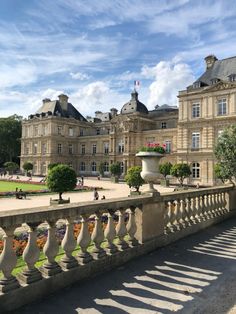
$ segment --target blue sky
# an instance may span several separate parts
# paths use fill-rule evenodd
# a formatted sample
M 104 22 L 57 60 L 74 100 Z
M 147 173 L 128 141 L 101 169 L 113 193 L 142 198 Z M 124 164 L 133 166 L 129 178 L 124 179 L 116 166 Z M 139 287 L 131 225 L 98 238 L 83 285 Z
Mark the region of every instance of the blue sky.
M 235 0 L 200 1 L 180 0 L 62 0 L 0 0 L 0 116 L 7 116 L 15 113 L 26 116 L 36 111 L 45 97 L 56 99 L 59 93 L 64 92 L 69 96 L 70 100 L 83 115 L 93 115 L 96 110 L 107 111 L 114 106 L 120 110 L 123 104 L 129 100 L 134 80 L 139 80 L 141 84 L 138 91 L 140 100 L 146 104 L 149 109 L 153 109 L 156 104 L 177 104 L 177 93 L 195 80 L 205 70 L 204 57 L 213 53 L 220 59 L 236 55 L 236 5 Z

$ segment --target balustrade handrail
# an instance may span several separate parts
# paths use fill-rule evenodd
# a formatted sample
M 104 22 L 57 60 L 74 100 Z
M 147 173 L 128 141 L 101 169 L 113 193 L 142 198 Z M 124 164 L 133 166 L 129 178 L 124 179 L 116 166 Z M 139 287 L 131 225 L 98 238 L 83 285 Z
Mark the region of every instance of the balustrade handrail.
M 234 189 L 234 185 L 232 184 L 227 185 L 214 187 L 210 187 L 197 189 L 193 189 L 178 191 L 168 193 L 164 193 L 161 195 L 163 199 L 164 202 L 169 201 L 177 199 L 181 199 L 189 197 L 193 197 L 199 195 L 199 196 L 208 194 L 212 194 L 217 193 L 229 191 Z
M 118 210 L 122 208 L 126 209 L 130 207 L 139 207 L 143 204 L 146 204 L 153 201 L 153 197 L 150 195 L 142 195 L 138 196 L 119 198 L 115 198 L 107 200 L 101 200 L 86 202 L 68 204 L 49 206 L 45 206 L 33 208 L 1 211 L 0 214 L 0 227 L 5 228 L 12 226 L 19 226 L 23 223 L 40 223 L 44 221 L 55 221 L 59 219 L 65 219 L 72 218 L 77 219 L 79 216 L 84 214 L 89 216 L 101 211 L 106 212 L 109 210 L 114 211 Z

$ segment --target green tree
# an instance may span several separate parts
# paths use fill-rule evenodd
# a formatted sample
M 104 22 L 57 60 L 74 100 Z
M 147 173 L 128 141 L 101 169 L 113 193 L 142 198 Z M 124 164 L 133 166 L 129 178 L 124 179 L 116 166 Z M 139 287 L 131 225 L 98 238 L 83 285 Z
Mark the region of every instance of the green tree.
M 50 163 L 48 166 L 49 171 L 50 170 L 54 167 L 61 164 L 62 163 Z
M 145 181 L 142 178 L 140 174 L 142 170 L 142 167 L 138 166 L 134 166 L 134 167 L 129 168 L 126 177 L 125 175 L 125 180 L 129 187 L 133 187 L 135 188 L 138 193 L 139 191 L 139 189 Z
M 7 169 L 5 170 L 12 174 L 13 173 L 17 170 L 19 169 L 19 165 L 17 163 L 13 162 L 5 162 L 4 164 L 4 168 Z
M 62 195 L 64 192 L 73 190 L 76 186 L 77 180 L 76 172 L 69 166 L 64 164 L 60 164 L 56 166 L 55 166 L 50 170 L 49 171 L 46 181 L 48 187 L 52 192 L 56 192 L 59 193 L 59 199 L 62 200 Z
M 23 169 L 27 172 L 33 170 L 33 164 L 30 162 L 25 162 L 22 167 L 23 167 Z
M 221 175 L 222 173 L 225 178 L 232 180 L 236 178 L 236 125 L 232 125 L 232 126 L 227 127 L 219 137 L 216 144 L 214 149 L 214 153 L 221 170 Z
M 180 163 L 172 166 L 170 173 L 173 176 L 177 178 L 180 183 L 181 186 L 183 186 L 183 182 L 185 178 L 189 177 L 191 174 L 191 170 L 189 165 L 185 163 Z
M 170 175 L 171 167 L 172 169 L 172 164 L 170 162 L 167 162 L 163 163 L 159 165 L 159 169 L 160 173 L 164 176 L 164 179 L 166 179 L 167 175 Z
M 21 117 L 17 115 L 15 115 L 5 118 L 0 118 L 0 164 L 2 164 L 8 161 L 13 161 L 18 163 L 19 161 L 18 156 L 20 156 L 20 145 L 21 131 L 22 127 L 21 125 L 22 121 L 22 117 Z
M 99 172 L 102 178 L 104 176 L 105 166 L 104 167 L 104 162 L 101 162 L 99 165 Z
M 225 183 L 227 180 L 231 180 L 231 179 L 224 171 L 221 164 L 219 163 L 218 163 L 214 165 L 214 171 L 216 178 L 221 180 L 223 182 L 221 183 Z
M 109 168 L 110 172 L 112 175 L 112 176 L 119 177 L 120 177 L 121 173 L 122 173 L 121 170 L 121 166 L 119 162 L 114 162 L 116 163 L 111 164 Z

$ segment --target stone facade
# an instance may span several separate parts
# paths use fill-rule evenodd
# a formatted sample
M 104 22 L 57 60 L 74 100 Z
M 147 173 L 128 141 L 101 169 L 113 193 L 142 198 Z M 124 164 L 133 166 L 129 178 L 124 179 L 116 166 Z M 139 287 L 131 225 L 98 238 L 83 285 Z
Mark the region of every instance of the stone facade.
M 119 115 L 117 109 L 113 108 L 107 114 L 96 110 L 94 118 L 89 117 L 85 118 L 69 103 L 67 95 L 60 95 L 58 100 L 44 99 L 42 106 L 35 115 L 31 115 L 23 123 L 21 157 L 21 168 L 24 162 L 29 161 L 34 164 L 34 174 L 46 175 L 48 164 L 58 162 L 69 164 L 75 169 L 78 175 L 95 176 L 99 175 L 99 165 L 102 161 L 106 166 L 105 175 L 109 175 L 109 165 L 116 161 L 121 163 L 124 175 L 129 167 L 140 164 L 139 158 L 135 157 L 137 150 L 147 142 L 155 142 L 167 144 L 168 152 L 162 162 L 169 161 L 173 163 L 178 162 L 186 162 L 191 165 L 192 173 L 189 183 L 193 184 L 212 185 L 216 182 L 214 176 L 214 159 L 213 150 L 215 141 L 225 126 L 236 123 L 236 57 L 220 60 L 211 55 L 205 58 L 206 64 L 206 70 L 201 77 L 185 90 L 179 92 L 179 108 L 165 105 L 160 107 L 156 106 L 154 110 L 150 111 L 139 101 L 137 91 L 132 92 L 130 101 L 123 105 Z

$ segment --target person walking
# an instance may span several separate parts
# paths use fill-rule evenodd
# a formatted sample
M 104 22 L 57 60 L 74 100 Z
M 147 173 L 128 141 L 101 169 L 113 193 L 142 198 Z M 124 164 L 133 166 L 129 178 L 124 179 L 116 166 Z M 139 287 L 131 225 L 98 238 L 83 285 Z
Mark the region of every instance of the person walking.
M 99 199 L 99 195 L 97 189 L 98 188 L 94 188 L 94 200 L 98 200 Z

